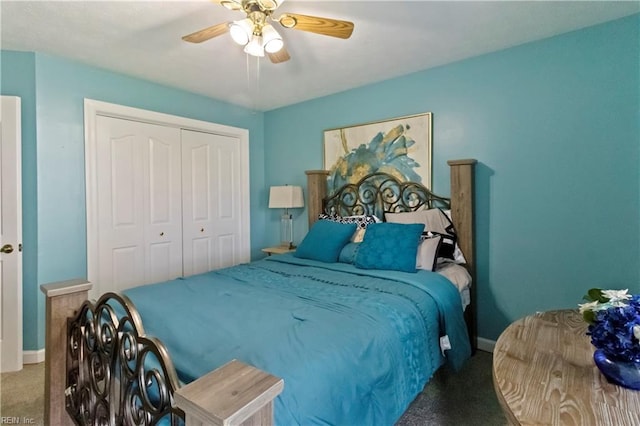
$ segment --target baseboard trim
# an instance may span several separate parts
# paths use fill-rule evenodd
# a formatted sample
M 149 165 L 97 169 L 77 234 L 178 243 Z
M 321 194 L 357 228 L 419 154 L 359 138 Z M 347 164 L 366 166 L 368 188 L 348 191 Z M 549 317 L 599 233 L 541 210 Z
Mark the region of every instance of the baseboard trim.
M 479 337 L 477 339 L 477 349 L 487 352 L 493 353 L 496 342 L 496 341 L 491 340 Z
M 45 349 L 41 349 L 39 350 L 35 350 L 23 351 L 23 364 L 35 364 L 39 363 L 44 362 L 45 358 Z

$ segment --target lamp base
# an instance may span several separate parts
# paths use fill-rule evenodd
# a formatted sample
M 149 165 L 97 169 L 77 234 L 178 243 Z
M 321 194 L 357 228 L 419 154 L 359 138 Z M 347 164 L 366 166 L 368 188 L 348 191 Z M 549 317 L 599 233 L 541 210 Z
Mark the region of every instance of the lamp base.
M 285 248 L 292 249 L 296 246 L 293 245 L 293 223 L 292 216 L 286 208 L 284 212 L 281 216 L 281 246 Z

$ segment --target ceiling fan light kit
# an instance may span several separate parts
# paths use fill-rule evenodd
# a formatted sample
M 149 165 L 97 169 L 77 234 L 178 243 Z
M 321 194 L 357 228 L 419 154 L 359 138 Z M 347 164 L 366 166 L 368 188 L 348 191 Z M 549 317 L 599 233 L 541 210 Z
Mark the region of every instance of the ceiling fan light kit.
M 244 48 L 244 52 L 253 56 L 260 57 L 264 57 L 264 50 L 262 36 L 258 35 L 254 35 L 251 40 Z
M 230 34 L 233 40 L 238 44 L 243 46 L 247 44 L 250 40 L 253 33 L 253 24 L 249 18 L 246 18 L 241 20 L 232 22 L 229 27 Z
M 244 47 L 244 52 L 252 56 L 263 57 L 267 53 L 272 63 L 279 63 L 287 61 L 290 57 L 284 46 L 283 38 L 268 21 L 277 22 L 284 28 L 300 30 L 345 39 L 351 36 L 354 26 L 352 22 L 327 18 L 288 13 L 276 18 L 271 16 L 275 9 L 282 4 L 285 0 L 211 0 L 231 10 L 241 10 L 245 12 L 246 18 L 228 23 L 221 23 L 182 37 L 183 40 L 194 43 L 199 43 L 229 32 L 234 42 Z
M 278 51 L 283 48 L 284 44 L 282 38 L 275 28 L 269 24 L 266 24 L 262 29 L 262 34 L 264 50 L 269 53 L 274 53 Z

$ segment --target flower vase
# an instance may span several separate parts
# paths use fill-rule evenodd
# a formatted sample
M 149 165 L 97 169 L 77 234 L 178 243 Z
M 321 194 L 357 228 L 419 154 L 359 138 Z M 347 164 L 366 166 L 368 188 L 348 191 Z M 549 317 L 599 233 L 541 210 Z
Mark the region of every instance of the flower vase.
M 640 363 L 631 361 L 620 361 L 610 356 L 604 351 L 600 349 L 596 349 L 593 356 L 596 365 L 601 372 L 610 382 L 629 389 L 640 390 Z

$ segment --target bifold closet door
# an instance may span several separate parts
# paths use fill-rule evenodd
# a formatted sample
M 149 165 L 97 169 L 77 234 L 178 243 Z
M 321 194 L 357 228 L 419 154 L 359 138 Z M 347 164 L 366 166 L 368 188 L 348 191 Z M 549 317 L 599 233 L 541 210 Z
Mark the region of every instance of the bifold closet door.
M 117 291 L 137 285 L 167 280 L 182 276 L 181 164 L 180 159 L 180 129 L 114 118 L 99 116 L 97 120 L 96 178 L 98 189 L 98 241 L 99 248 L 98 283 L 101 292 L 106 290 Z
M 183 237 L 184 275 L 188 276 L 236 264 L 242 261 L 241 234 L 241 188 L 242 180 L 240 154 L 240 144 L 238 138 L 186 130 L 182 130 Z

